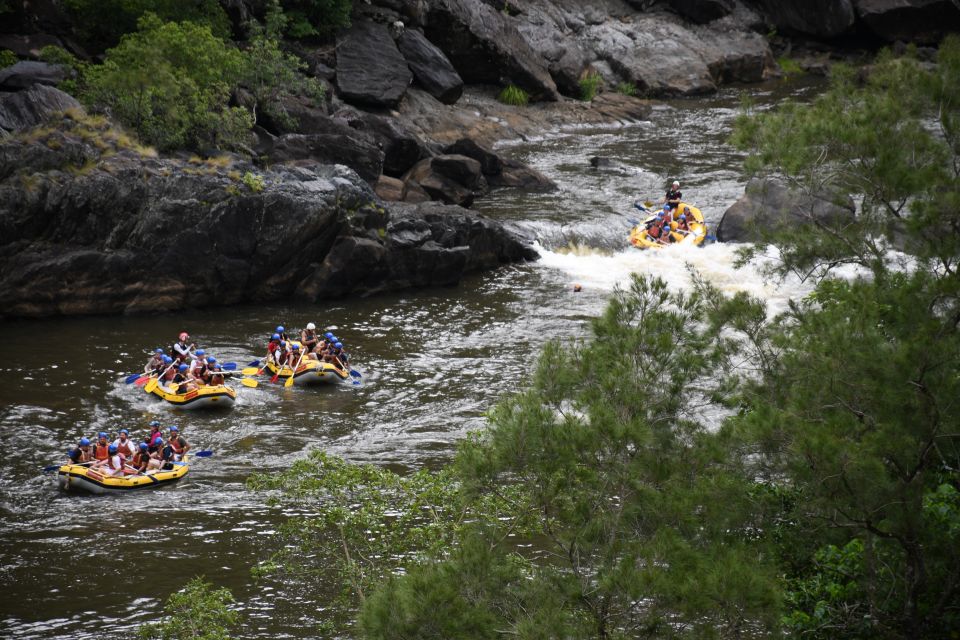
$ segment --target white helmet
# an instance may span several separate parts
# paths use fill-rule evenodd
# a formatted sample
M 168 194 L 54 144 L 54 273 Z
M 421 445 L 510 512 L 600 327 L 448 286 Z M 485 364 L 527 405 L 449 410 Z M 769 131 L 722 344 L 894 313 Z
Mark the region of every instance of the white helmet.
M 306 329 L 310 331 L 312 331 L 316 329 L 316 327 L 314 323 L 311 322 L 306 325 Z

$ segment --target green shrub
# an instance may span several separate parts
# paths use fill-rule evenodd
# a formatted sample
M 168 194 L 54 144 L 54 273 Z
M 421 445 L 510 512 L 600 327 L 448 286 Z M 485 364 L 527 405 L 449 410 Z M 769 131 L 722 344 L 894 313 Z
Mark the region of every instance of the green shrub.
M 596 95 L 603 82 L 601 76 L 595 72 L 591 72 L 586 74 L 580 79 L 579 84 L 581 91 L 581 99 L 590 102 Z
M 139 19 L 148 13 L 153 13 L 165 21 L 188 21 L 209 26 L 213 34 L 222 38 L 228 37 L 230 33 L 230 21 L 217 0 L 192 0 L 188 2 L 181 0 L 65 0 L 65 6 L 74 23 L 76 31 L 85 45 L 95 51 L 101 51 L 118 44 L 122 36 L 137 30 Z
M 166 602 L 164 609 L 167 616 L 162 622 L 144 624 L 138 630 L 138 635 L 141 640 L 184 640 L 188 639 L 225 640 L 229 639 L 230 629 L 240 623 L 240 614 L 227 608 L 236 601 L 230 590 L 225 588 L 215 589 L 213 584 L 204 582 L 203 577 L 195 577 L 182 590 L 170 595 Z
M 511 84 L 509 85 L 501 91 L 497 98 L 502 103 L 517 106 L 524 106 L 528 104 L 529 100 L 529 94 L 521 88 Z
M 248 171 L 243 175 L 242 180 L 243 184 L 251 191 L 255 193 L 259 193 L 263 191 L 265 187 L 265 181 L 262 175 L 255 174 Z
M 125 36 L 118 46 L 109 50 L 103 65 L 90 67 L 84 78 L 83 100 L 94 109 L 107 109 L 123 124 L 136 132 L 141 141 L 162 149 L 207 147 L 228 148 L 244 143 L 242 136 L 252 127 L 253 118 L 245 109 L 227 107 L 229 93 L 244 72 L 246 59 L 242 53 L 213 35 L 209 26 L 189 22 L 165 23 L 152 13 L 140 19 L 140 31 Z
M 292 37 L 327 36 L 342 28 L 349 26 L 352 9 L 352 0 L 281 0 L 281 5 L 286 15 L 290 18 L 287 34 Z
M 785 77 L 804 75 L 805 72 L 797 60 L 785 56 L 777 59 L 777 62 L 783 72 Z
M 18 61 L 18 57 L 12 51 L 4 49 L 5 50 L 0 50 L 0 69 L 5 68 L 14 64 Z
M 633 97 L 638 94 L 638 90 L 635 84 L 631 82 L 622 82 L 617 85 L 616 89 L 617 93 L 627 96 Z

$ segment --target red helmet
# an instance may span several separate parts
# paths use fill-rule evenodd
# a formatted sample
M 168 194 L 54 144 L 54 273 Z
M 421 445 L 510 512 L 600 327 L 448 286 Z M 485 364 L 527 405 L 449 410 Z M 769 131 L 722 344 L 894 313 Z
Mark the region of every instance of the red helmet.
M 189 334 L 185 332 L 182 332 L 179 336 L 179 340 L 183 341 L 188 339 L 189 338 Z

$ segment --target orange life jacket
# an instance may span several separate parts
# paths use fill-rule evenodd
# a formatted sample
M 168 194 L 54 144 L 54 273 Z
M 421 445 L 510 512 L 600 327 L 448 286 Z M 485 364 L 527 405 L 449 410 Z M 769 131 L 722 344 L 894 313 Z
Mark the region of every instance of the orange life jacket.
M 94 459 L 99 461 L 102 460 L 106 460 L 109 456 L 109 452 L 108 450 L 109 444 L 103 445 L 97 443 L 93 445 L 94 449 Z

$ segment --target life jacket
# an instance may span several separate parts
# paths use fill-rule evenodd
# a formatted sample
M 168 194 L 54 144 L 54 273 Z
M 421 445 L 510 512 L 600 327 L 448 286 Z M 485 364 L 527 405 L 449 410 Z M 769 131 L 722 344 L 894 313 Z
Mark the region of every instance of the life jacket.
M 118 453 L 107 457 L 107 462 L 106 466 L 111 469 L 115 471 L 122 471 L 124 464 L 124 460 L 123 456 Z
M 171 348 L 171 356 L 176 360 L 181 362 L 187 358 L 189 354 L 189 347 L 185 343 L 177 341 Z M 177 348 L 179 345 L 183 350 L 183 354 Z
M 311 348 L 307 343 L 313 343 L 313 346 L 316 346 L 317 336 L 315 332 L 311 333 L 311 332 L 305 330 L 301 337 L 302 338 L 301 343 L 302 341 L 304 347 Z
M 212 372 L 209 377 L 208 384 L 215 386 L 224 385 L 224 376 L 219 372 Z
M 207 368 L 207 364 L 205 360 L 196 359 L 192 364 L 190 371 L 195 378 L 200 378 L 204 376 L 206 372 Z
M 654 223 L 647 231 L 647 235 L 653 239 L 657 239 L 661 236 L 662 232 L 662 227 L 659 223 Z
M 97 443 L 93 445 L 94 451 L 94 459 L 99 461 L 102 460 L 106 460 L 109 456 L 109 452 L 108 450 L 109 444 L 103 445 Z
M 168 444 L 176 455 L 181 455 L 183 452 L 183 447 L 180 436 L 170 439 Z

